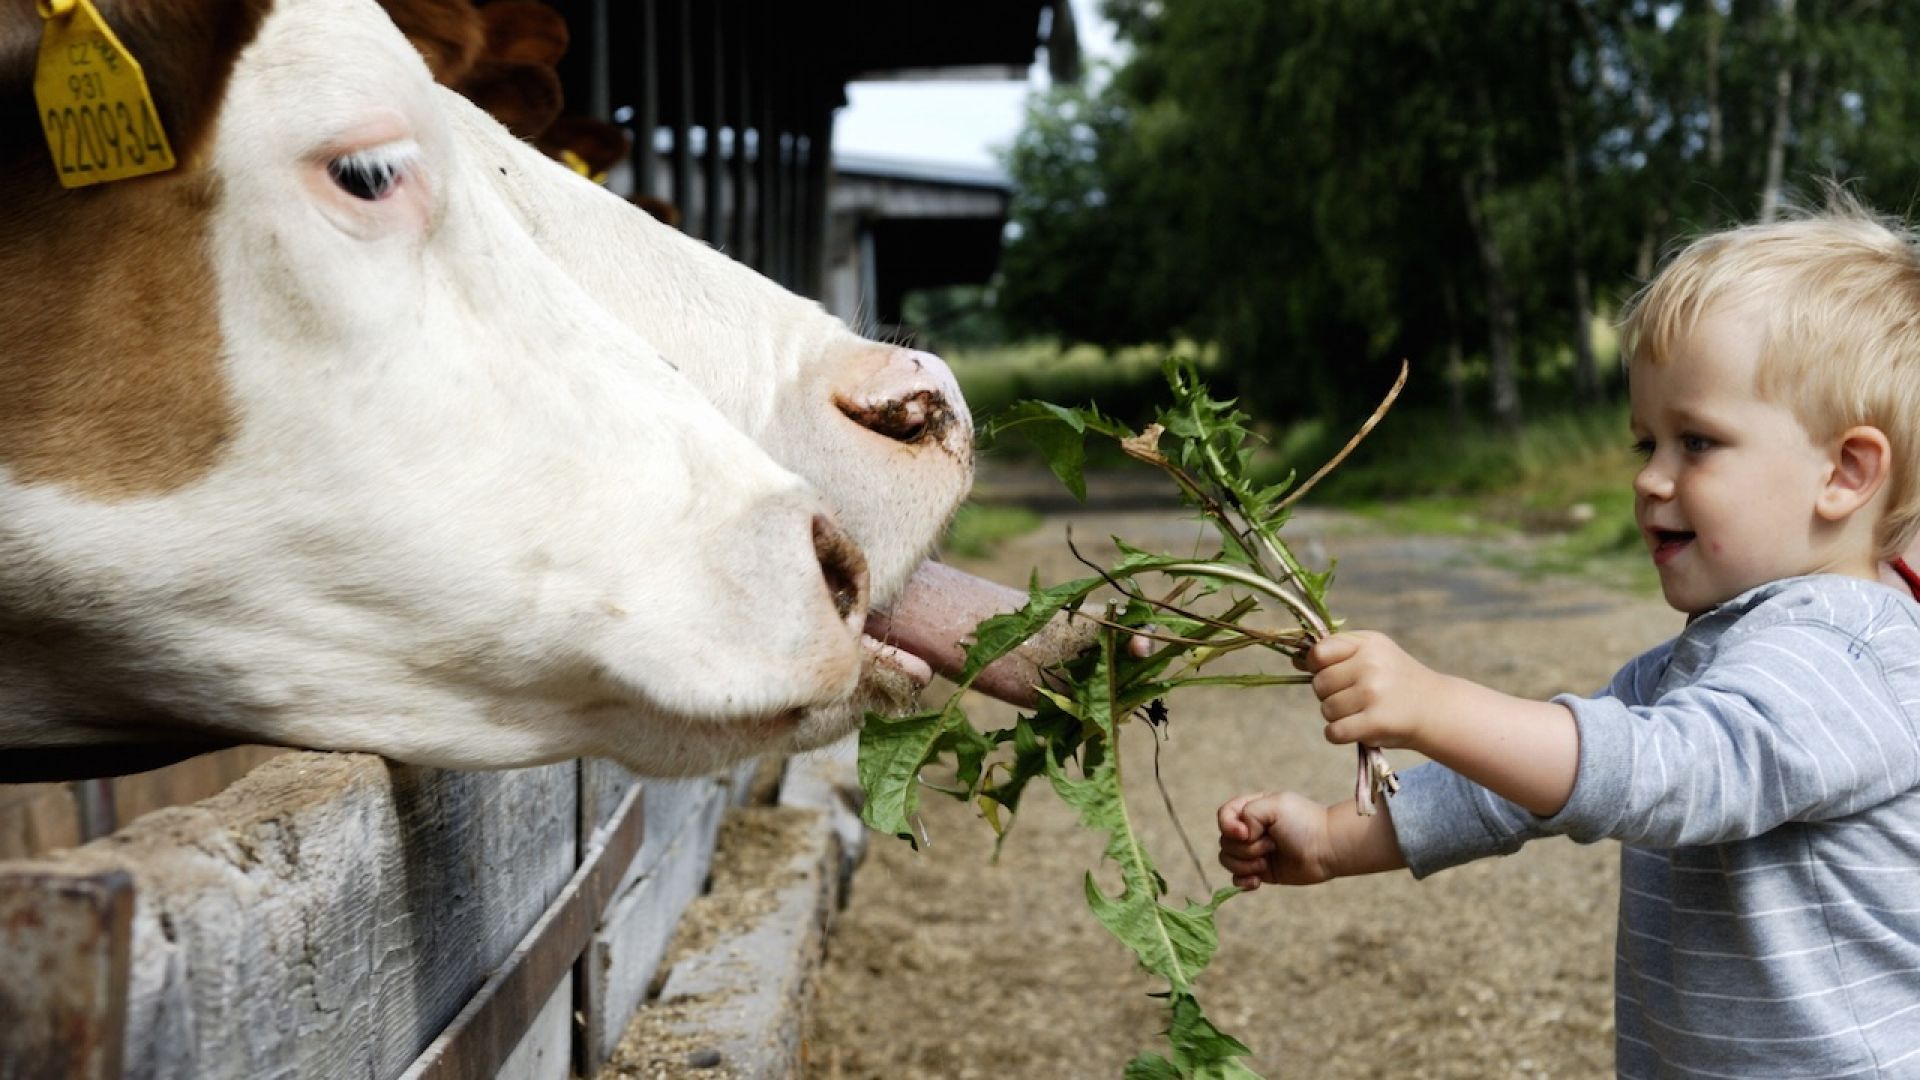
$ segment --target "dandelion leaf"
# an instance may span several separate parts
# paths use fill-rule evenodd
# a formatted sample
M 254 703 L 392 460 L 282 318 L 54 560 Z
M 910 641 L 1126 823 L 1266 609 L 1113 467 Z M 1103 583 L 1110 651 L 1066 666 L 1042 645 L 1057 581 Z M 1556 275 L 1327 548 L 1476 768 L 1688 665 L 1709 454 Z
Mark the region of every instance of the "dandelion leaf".
M 962 781 L 970 783 L 979 776 L 981 763 L 993 744 L 974 729 L 958 709 L 946 709 L 893 718 L 870 712 L 861 731 L 858 760 L 858 777 L 866 798 L 860 815 L 870 828 L 915 842 L 912 819 L 918 807 L 921 770 L 944 753 L 953 753 Z

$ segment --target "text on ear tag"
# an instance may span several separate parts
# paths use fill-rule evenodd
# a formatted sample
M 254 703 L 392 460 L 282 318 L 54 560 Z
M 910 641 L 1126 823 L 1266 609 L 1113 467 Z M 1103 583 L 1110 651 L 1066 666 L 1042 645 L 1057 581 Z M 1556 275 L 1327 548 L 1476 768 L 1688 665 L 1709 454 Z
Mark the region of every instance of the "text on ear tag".
M 54 164 L 63 187 L 72 188 L 170 170 L 176 163 L 139 63 L 123 47 L 90 0 L 38 0 L 43 28 L 34 83 L 35 97 Z

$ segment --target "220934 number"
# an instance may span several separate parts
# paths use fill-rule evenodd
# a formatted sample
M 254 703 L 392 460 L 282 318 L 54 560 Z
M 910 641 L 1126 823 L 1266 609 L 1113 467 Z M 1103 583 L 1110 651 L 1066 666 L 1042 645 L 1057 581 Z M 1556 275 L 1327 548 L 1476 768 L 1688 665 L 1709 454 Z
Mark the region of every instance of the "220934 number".
M 124 168 L 130 163 L 135 167 L 146 165 L 149 155 L 164 155 L 166 150 L 150 108 L 144 101 L 131 108 L 124 102 L 96 102 L 45 110 L 43 124 L 55 149 L 56 163 L 62 174 L 86 173 Z

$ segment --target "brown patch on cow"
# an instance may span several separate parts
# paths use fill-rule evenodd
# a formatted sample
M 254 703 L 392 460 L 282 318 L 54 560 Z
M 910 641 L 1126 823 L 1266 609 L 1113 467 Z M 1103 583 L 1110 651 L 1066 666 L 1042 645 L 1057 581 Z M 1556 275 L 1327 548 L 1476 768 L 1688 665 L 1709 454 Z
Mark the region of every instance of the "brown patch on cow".
M 451 85 L 457 91 L 492 116 L 520 139 L 532 139 L 544 132 L 560 116 L 563 98 L 562 86 L 555 70 L 544 65 L 484 59 L 474 65 L 467 77 Z
M 641 209 L 657 220 L 672 227 L 678 228 L 681 224 L 682 216 L 677 206 L 666 199 L 646 194 L 634 194 L 628 198 L 629 203 Z
M 422 56 L 436 81 L 451 86 L 466 77 L 482 55 L 486 34 L 481 17 L 469 0 L 380 0 L 382 6 L 402 33 Z
M 478 10 L 485 29 L 486 54 L 493 59 L 556 66 L 570 44 L 569 30 L 564 16 L 555 8 L 538 0 L 494 0 Z
M 7 330 L 0 348 L 0 465 L 16 483 L 60 483 L 104 500 L 158 494 L 191 482 L 211 468 L 235 424 L 220 366 L 222 343 L 215 312 L 215 288 L 203 236 L 219 192 L 197 168 L 235 61 L 270 9 L 270 0 L 96 0 L 96 5 L 142 67 L 180 166 L 174 172 L 69 191 L 61 188 L 31 101 L 41 19 L 25 0 L 0 0 L 0 157 L 0 322 Z
M 555 67 L 568 46 L 568 29 L 564 17 L 555 9 L 536 0 L 498 0 L 472 12 L 483 36 L 483 47 L 468 71 L 457 78 L 441 78 L 442 82 L 461 93 L 508 128 L 518 138 L 531 141 L 547 130 L 563 112 L 563 89 Z
M 69 192 L 44 201 L 40 227 L 0 232 L 0 279 L 9 282 L 0 309 L 8 338 L 0 363 L 0 463 L 17 483 L 59 483 L 103 500 L 162 494 L 196 480 L 214 465 L 237 423 L 220 366 L 223 348 L 215 307 L 216 288 L 204 235 L 218 191 L 204 175 L 168 175 Z

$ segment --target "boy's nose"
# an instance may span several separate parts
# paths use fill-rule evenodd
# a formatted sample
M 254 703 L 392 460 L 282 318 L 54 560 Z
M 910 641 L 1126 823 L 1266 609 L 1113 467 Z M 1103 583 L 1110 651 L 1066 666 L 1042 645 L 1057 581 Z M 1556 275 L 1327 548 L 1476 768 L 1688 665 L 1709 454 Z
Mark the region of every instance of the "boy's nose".
M 1633 484 L 1635 494 L 1644 498 L 1657 499 L 1667 498 L 1671 492 L 1671 480 L 1663 470 L 1656 468 L 1654 463 L 1648 462 L 1636 473 Z

